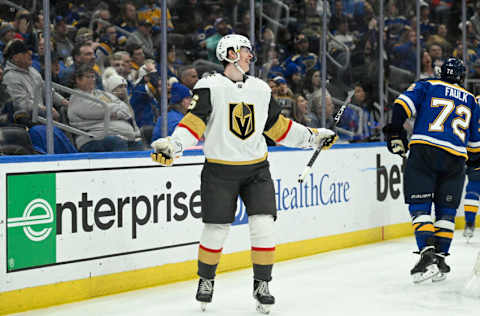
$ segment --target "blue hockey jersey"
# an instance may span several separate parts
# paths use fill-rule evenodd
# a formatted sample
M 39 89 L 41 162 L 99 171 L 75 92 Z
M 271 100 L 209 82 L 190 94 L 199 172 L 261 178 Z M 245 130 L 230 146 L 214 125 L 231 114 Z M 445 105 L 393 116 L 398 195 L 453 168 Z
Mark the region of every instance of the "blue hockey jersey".
M 473 94 L 464 89 L 458 85 L 435 79 L 415 82 L 402 94 L 394 102 L 400 104 L 405 111 L 408 117 L 416 117 L 410 144 L 424 144 L 437 147 L 445 150 L 452 154 L 464 157 L 468 159 L 467 151 L 474 153 L 480 152 L 480 133 L 479 129 L 480 109 Z

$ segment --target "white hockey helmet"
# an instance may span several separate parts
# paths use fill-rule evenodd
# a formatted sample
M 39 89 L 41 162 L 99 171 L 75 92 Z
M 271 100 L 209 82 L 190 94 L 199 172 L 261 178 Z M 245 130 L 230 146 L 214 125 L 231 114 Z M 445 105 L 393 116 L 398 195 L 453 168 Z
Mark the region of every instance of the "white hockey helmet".
M 249 49 L 253 53 L 252 47 L 250 42 L 248 38 L 244 36 L 237 34 L 230 34 L 221 38 L 217 45 L 216 50 L 216 55 L 217 59 L 221 62 L 226 61 L 230 63 L 236 63 L 239 59 L 239 54 L 241 47 L 245 47 Z M 237 55 L 237 57 L 234 61 L 228 58 L 228 48 L 232 48 Z

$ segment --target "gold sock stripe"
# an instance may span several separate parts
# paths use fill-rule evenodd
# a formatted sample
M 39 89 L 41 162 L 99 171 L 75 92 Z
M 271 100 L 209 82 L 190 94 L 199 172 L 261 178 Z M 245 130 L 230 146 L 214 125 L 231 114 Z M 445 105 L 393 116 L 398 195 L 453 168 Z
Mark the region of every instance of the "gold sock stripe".
M 206 264 L 213 265 L 215 265 L 219 263 L 221 255 L 222 254 L 221 251 L 217 252 L 211 252 L 199 247 L 198 256 L 198 260 Z
M 272 265 L 274 262 L 274 257 L 275 251 L 274 249 L 272 250 L 265 251 L 251 250 L 251 254 L 252 262 L 253 264 L 266 265 Z

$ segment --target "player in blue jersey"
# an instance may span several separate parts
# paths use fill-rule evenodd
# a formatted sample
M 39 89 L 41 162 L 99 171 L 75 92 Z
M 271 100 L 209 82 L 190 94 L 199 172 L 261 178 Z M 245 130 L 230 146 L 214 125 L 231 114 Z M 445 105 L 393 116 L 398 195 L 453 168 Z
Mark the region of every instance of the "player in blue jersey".
M 478 211 L 479 206 L 480 192 L 480 168 L 472 167 L 467 167 L 466 173 L 468 177 L 468 182 L 466 188 L 466 193 L 464 201 L 465 223 L 466 221 L 463 236 L 468 240 L 473 237 L 474 232 L 476 215 Z M 480 94 L 476 98 L 478 103 L 480 99 Z
M 480 134 L 478 130 L 479 125 L 480 111 L 474 96 L 459 85 L 463 82 L 465 67 L 459 59 L 449 58 L 441 66 L 441 79 L 428 79 L 415 82 L 401 95 L 395 101 L 391 123 L 384 128 L 388 148 L 390 152 L 406 157 L 406 153 L 410 148 L 410 153 L 407 159 L 404 177 L 404 196 L 411 215 L 420 259 L 410 272 L 415 284 L 429 279 L 436 281 L 444 280 L 451 269 L 445 262 L 445 257 L 448 256 L 455 226 L 455 215 L 461 199 L 465 177 L 465 160 L 471 165 L 480 164 Z M 408 117 L 416 117 L 413 132 L 409 145 L 403 125 Z M 432 203 L 435 207 L 435 223 L 431 213 Z

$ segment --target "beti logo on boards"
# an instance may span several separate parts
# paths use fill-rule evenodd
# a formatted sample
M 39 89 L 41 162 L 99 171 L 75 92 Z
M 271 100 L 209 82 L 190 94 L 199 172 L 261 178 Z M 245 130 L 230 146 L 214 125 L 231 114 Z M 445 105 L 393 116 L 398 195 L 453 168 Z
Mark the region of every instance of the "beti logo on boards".
M 393 164 L 391 168 L 387 169 L 381 162 L 381 155 L 377 153 L 376 158 L 376 180 L 377 186 L 376 193 L 376 197 L 378 201 L 384 201 L 389 194 L 394 201 L 399 198 L 401 194 L 402 183 L 403 179 L 404 163 L 405 159 L 400 166 Z

